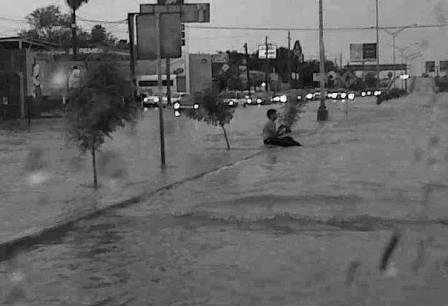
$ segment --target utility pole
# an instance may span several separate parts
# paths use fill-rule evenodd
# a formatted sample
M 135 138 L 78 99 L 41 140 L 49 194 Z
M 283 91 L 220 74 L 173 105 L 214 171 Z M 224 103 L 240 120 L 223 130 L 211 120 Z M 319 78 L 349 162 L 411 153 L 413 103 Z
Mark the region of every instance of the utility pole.
M 73 7 L 72 9 L 71 20 L 72 42 L 73 56 L 73 58 L 74 61 L 78 60 L 77 59 L 77 32 L 76 15 L 76 11 Z
M 167 104 L 170 105 L 171 105 L 171 63 L 170 58 L 166 58 L 166 69 L 167 91 Z
M 377 61 L 376 65 L 377 79 L 377 89 L 379 89 L 380 85 L 380 63 L 379 56 L 380 58 L 379 49 L 380 51 L 379 42 L 379 0 L 376 0 L 376 43 L 377 53 L 376 51 Z
M 246 58 L 246 67 L 247 79 L 248 85 L 249 99 L 252 99 L 251 94 L 251 87 L 250 76 L 249 61 L 248 46 L 247 41 L 244 45 Z
M 396 39 L 399 33 L 400 33 L 409 28 L 414 27 L 419 25 L 415 24 L 413 25 L 409 25 L 401 28 L 393 32 L 386 29 L 385 28 L 385 32 L 392 36 L 393 44 L 393 63 L 395 66 L 396 62 L 396 48 L 397 50 L 396 43 Z M 396 72 L 394 68 L 393 75 L 393 77 L 395 80 Z M 395 87 L 395 81 L 394 83 L 394 89 Z
M 130 49 L 129 47 L 130 53 L 130 65 L 131 77 L 132 83 L 134 87 L 133 90 L 134 98 L 138 97 L 137 96 L 137 84 L 135 72 L 135 55 L 134 44 L 135 46 L 134 37 L 134 18 L 135 14 L 131 13 L 128 13 L 128 25 L 129 39 Z
M 320 59 L 320 106 L 318 110 L 317 119 L 319 121 L 328 121 L 328 111 L 325 104 L 325 56 L 324 43 L 323 20 L 323 0 L 319 0 L 319 37 Z
M 288 78 L 289 84 L 291 84 L 292 76 L 291 59 L 291 34 L 289 30 L 288 33 L 288 70 L 287 68 L 288 74 Z
M 156 21 L 156 40 L 157 62 L 158 88 L 158 96 L 159 100 L 158 104 L 159 110 L 160 134 L 161 161 L 162 168 L 166 167 L 165 154 L 165 148 L 164 131 L 163 108 L 163 103 L 162 90 L 163 86 L 162 77 L 162 63 L 161 54 L 160 19 L 160 13 L 155 13 Z
M 265 85 L 266 83 L 265 89 L 267 93 L 269 89 L 269 75 L 268 77 L 269 71 L 269 65 L 268 48 L 268 38 L 266 35 L 265 42 L 266 54 L 265 52 L 266 59 L 266 63 L 265 80 Z

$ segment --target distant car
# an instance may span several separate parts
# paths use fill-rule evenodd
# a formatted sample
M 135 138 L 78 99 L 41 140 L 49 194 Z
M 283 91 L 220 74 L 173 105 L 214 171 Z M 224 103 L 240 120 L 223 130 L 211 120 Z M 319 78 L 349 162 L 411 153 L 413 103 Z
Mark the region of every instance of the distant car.
M 259 96 L 255 95 L 256 96 L 252 96 L 252 98 L 247 98 L 244 106 L 249 105 L 253 106 L 260 105 L 270 105 L 274 103 L 268 98 L 263 96 Z
M 233 98 L 227 98 L 223 100 L 224 105 L 228 106 L 229 107 L 238 107 L 238 103 L 239 104 L 237 99 Z
M 366 89 L 365 89 L 360 92 L 360 96 L 362 97 L 379 96 L 382 94 L 382 90 L 374 88 L 368 88 Z
M 286 94 L 285 96 L 284 94 L 282 95 L 276 95 L 272 97 L 270 101 L 273 103 L 286 103 L 288 102 L 288 98 Z
M 145 96 L 141 99 L 143 99 L 143 107 L 157 107 L 159 102 L 159 97 L 157 96 Z

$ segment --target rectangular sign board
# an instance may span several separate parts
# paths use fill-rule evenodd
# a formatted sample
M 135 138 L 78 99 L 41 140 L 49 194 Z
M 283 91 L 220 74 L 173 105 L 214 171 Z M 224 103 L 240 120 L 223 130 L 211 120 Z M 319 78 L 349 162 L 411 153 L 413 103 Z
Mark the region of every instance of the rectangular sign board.
M 217 54 L 213 54 L 212 57 L 212 63 L 218 63 L 222 64 L 230 62 L 229 61 L 229 55 L 226 53 L 221 53 Z
M 267 53 L 268 59 L 276 59 L 277 57 L 277 49 L 275 45 L 269 44 L 268 47 L 268 51 Z M 258 51 L 258 55 L 259 59 L 266 59 L 266 45 L 260 45 Z
M 366 43 L 362 44 L 350 44 L 350 58 L 351 62 L 355 62 L 372 61 L 376 60 L 377 56 L 377 44 L 375 43 Z
M 380 67 L 380 71 L 402 71 L 406 70 L 406 65 L 404 64 L 394 64 L 396 65 L 390 64 L 382 64 L 378 67 Z M 372 64 L 365 65 L 357 64 L 353 65 L 352 63 L 352 65 L 348 65 L 347 68 L 353 71 L 376 71 L 376 65 Z
M 160 26 L 161 58 L 181 58 L 181 19 L 179 13 L 168 13 L 160 15 Z M 137 58 L 143 60 L 153 60 L 157 59 L 156 40 L 156 16 L 149 14 L 137 15 Z
M 149 14 L 153 14 L 158 13 L 162 14 L 169 13 L 181 13 L 181 23 L 206 23 L 210 22 L 210 3 L 197 3 L 195 4 L 171 5 L 145 4 L 140 4 L 140 13 Z

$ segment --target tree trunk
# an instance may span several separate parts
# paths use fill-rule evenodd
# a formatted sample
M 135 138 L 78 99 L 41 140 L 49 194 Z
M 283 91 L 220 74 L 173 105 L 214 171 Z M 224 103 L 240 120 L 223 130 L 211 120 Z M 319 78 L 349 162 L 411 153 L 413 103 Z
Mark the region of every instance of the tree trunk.
M 77 37 L 76 18 L 76 11 L 74 8 L 72 11 L 71 22 L 72 40 L 73 58 L 75 60 L 77 60 Z
M 226 130 L 224 126 L 225 125 L 221 125 L 221 127 L 223 130 L 227 146 L 227 149 L 230 150 L 230 145 L 227 134 Z
M 92 152 L 91 150 L 92 156 L 92 164 L 93 170 L 94 188 L 97 189 L 98 187 L 97 175 L 96 162 L 96 151 L 94 145 L 92 147 Z

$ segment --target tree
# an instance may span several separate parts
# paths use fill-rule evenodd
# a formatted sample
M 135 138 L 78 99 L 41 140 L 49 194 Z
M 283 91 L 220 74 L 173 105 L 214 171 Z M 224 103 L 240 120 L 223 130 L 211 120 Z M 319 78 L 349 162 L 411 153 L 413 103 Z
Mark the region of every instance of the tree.
M 305 91 L 301 90 L 298 92 L 294 92 L 294 94 L 289 95 L 288 100 L 286 104 L 283 108 L 280 118 L 283 125 L 284 125 L 289 129 L 291 129 L 294 124 L 296 124 L 300 117 L 300 114 L 304 112 L 303 107 L 306 103 L 297 101 L 296 96 L 297 98 L 297 93 L 301 95 L 303 98 L 305 95 Z
M 77 34 L 76 15 L 76 11 L 81 7 L 83 3 L 87 3 L 89 1 L 87 0 L 66 0 L 67 4 L 70 8 L 72 10 L 71 15 L 71 19 L 72 39 L 72 45 L 74 58 L 76 61 L 77 53 Z
M 70 36 L 69 30 L 70 20 L 70 16 L 61 12 L 58 6 L 52 5 L 36 9 L 26 16 L 26 19 L 31 28 L 20 32 L 19 36 L 26 38 L 44 41 L 64 46 L 68 43 Z
M 217 126 L 221 127 L 225 138 L 228 150 L 230 150 L 230 145 L 225 125 L 230 123 L 233 118 L 234 110 L 231 108 L 225 105 L 216 92 L 212 90 L 208 90 L 201 93 L 196 93 L 194 96 L 194 101 L 197 101 L 200 107 L 199 110 L 191 110 L 186 112 L 186 115 L 191 118 L 198 121 L 203 121 L 210 125 Z
M 97 24 L 97 25 L 93 26 L 91 30 L 90 37 L 90 42 L 91 46 L 99 46 L 103 45 L 105 46 L 114 45 L 116 40 L 111 34 L 107 32 L 105 28 L 101 25 Z
M 67 117 L 68 138 L 70 142 L 75 143 L 83 153 L 90 152 L 92 160 L 94 187 L 98 188 L 96 161 L 96 153 L 104 142 L 106 137 L 112 138 L 112 133 L 120 127 L 124 126 L 126 122 L 131 122 L 135 121 L 138 110 L 137 105 L 133 100 L 132 95 L 132 88 L 130 83 L 112 60 L 103 62 L 95 63 L 92 67 L 88 67 L 86 75 L 83 79 L 81 87 L 73 89 L 70 93 Z
M 70 22 L 70 15 L 61 13 L 60 8 L 54 5 L 48 6 L 36 9 L 26 16 L 26 19 L 31 29 L 19 32 L 19 36 L 25 38 L 44 41 L 46 42 L 53 43 L 64 48 L 67 48 L 71 46 Z M 78 29 L 78 39 L 80 47 L 89 47 L 90 34 L 82 29 Z

